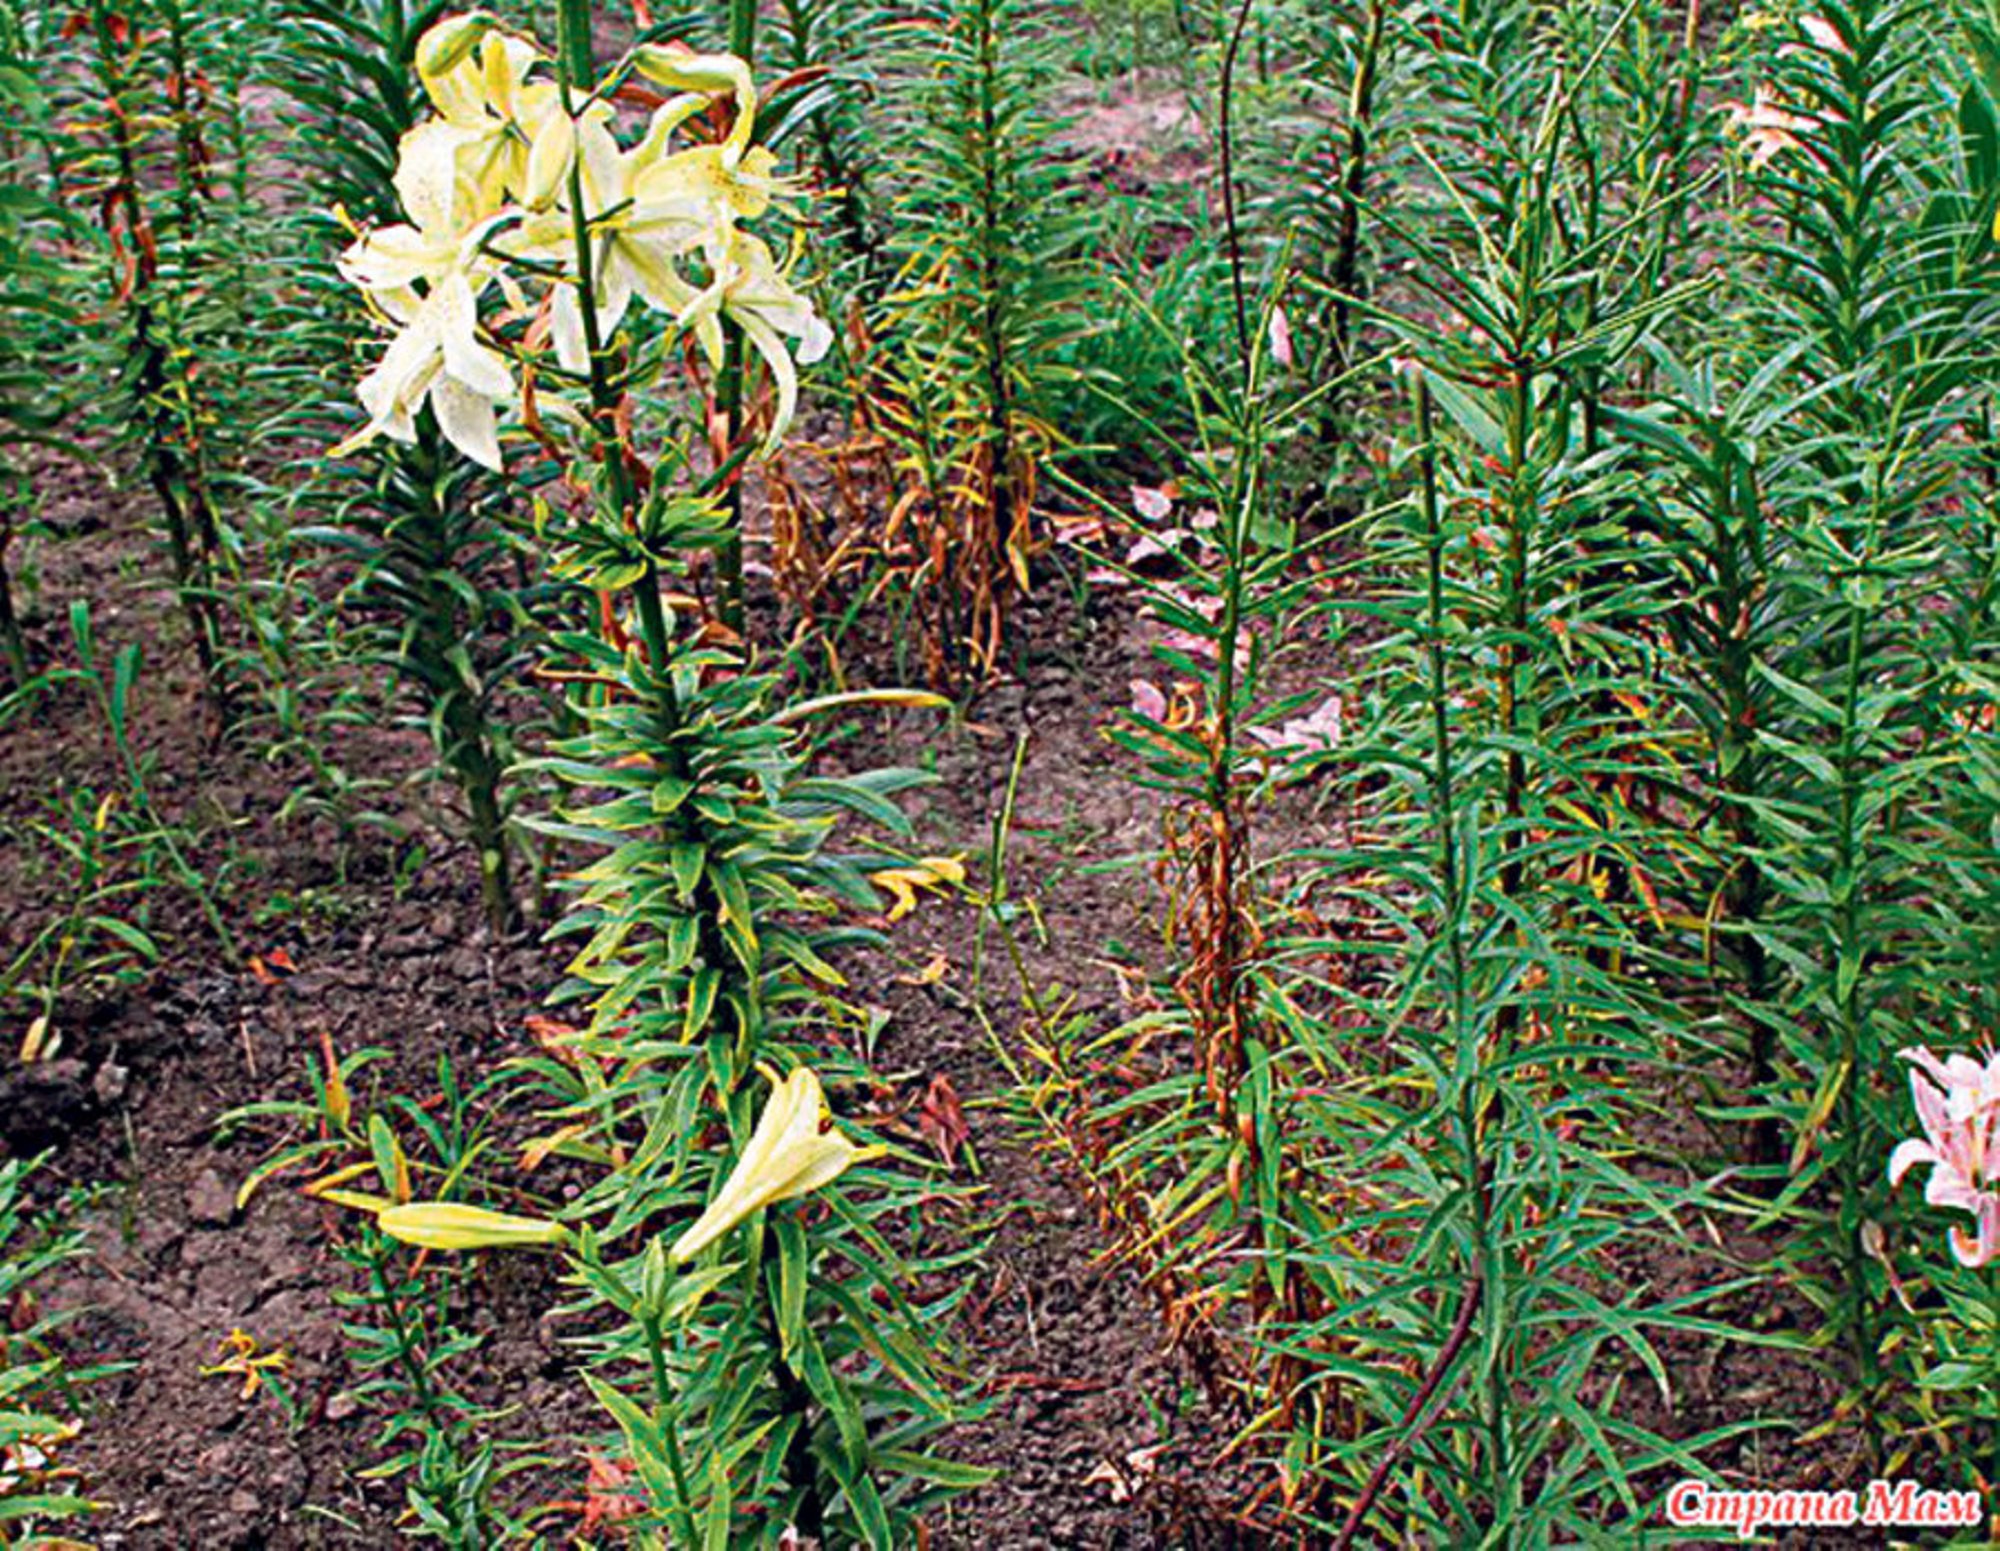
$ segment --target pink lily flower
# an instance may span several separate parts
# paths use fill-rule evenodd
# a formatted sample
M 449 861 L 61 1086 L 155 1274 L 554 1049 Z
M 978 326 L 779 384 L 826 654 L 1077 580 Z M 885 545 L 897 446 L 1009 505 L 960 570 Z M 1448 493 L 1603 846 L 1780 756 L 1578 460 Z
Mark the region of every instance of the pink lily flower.
M 1959 1053 L 1941 1060 L 1926 1048 L 1912 1047 L 1899 1053 L 1916 1068 L 1911 1074 L 1912 1098 L 1925 1135 L 1898 1143 L 1888 1165 L 1892 1187 L 1918 1163 L 1932 1166 L 1924 1194 L 1928 1204 L 1968 1211 L 1976 1221 L 1973 1235 L 1955 1226 L 1951 1234 L 1952 1249 L 1960 1262 L 1969 1267 L 1982 1267 L 2000 1256 L 2000 1192 L 1992 1188 L 2000 1179 L 2000 1150 L 1995 1133 L 2000 1124 L 2000 1056 L 1991 1055 L 1983 1062 Z

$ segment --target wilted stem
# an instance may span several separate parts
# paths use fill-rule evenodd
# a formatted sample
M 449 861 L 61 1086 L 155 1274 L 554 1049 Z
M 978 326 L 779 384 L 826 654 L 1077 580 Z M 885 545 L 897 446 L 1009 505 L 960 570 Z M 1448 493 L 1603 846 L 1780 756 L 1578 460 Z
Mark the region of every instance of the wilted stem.
M 1346 1518 L 1332 1551 L 1347 1551 L 1379 1497 L 1394 1466 L 1409 1452 L 1442 1414 L 1451 1391 L 1438 1396 L 1438 1389 L 1473 1333 L 1475 1318 L 1482 1305 L 1483 1282 L 1476 1275 L 1466 1286 L 1454 1324 L 1422 1382 L 1407 1405 L 1393 1437 L 1382 1453 Z M 1459 1380 L 1453 1380 L 1452 1391 L 1458 1387 Z

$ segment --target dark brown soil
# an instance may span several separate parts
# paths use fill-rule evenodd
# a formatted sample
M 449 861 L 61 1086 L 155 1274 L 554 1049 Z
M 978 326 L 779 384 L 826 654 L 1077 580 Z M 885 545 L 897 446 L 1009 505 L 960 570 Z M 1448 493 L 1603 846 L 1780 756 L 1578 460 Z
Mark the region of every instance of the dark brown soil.
M 74 1211 L 92 1252 L 41 1290 L 46 1306 L 88 1309 L 71 1334 L 75 1358 L 131 1365 L 96 1388 L 84 1435 L 67 1456 L 107 1506 L 91 1532 L 106 1547 L 382 1546 L 395 1537 L 398 1490 L 359 1479 L 378 1421 L 344 1395 L 354 1381 L 331 1296 L 355 1276 L 330 1250 L 329 1219 L 280 1180 L 236 1210 L 234 1194 L 274 1139 L 252 1127 L 218 1138 L 217 1117 L 255 1099 L 304 1097 L 322 1032 L 343 1052 L 374 1044 L 394 1053 L 371 1080 L 428 1092 L 441 1054 L 475 1077 L 525 1048 L 520 1026 L 558 976 L 561 952 L 530 940 L 494 943 L 480 924 L 470 859 L 408 812 L 413 839 L 336 838 L 324 824 L 274 820 L 295 778 L 249 751 L 211 745 L 176 618 L 161 593 L 129 579 L 153 566 L 134 505 L 79 469 L 53 463 L 43 472 L 54 539 L 39 546 L 44 598 L 93 597 L 103 656 L 134 640 L 147 647 L 132 714 L 155 802 L 198 835 L 197 865 L 236 880 L 223 905 L 245 954 L 285 953 L 295 973 L 231 968 L 190 901 L 162 882 L 146 909 L 164 963 L 132 984 L 79 986 L 60 1002 L 55 1059 L 0 1069 L 0 1143 L 16 1154 L 53 1149 L 37 1190 Z M 942 1074 L 961 1100 L 971 1139 L 956 1157 L 959 1176 L 982 1184 L 993 1233 L 965 1342 L 969 1373 L 992 1399 L 991 1412 L 952 1445 L 1003 1474 L 937 1524 L 936 1545 L 1148 1546 L 1184 1538 L 1162 1478 L 1197 1474 L 1216 1441 L 1194 1388 L 1161 1346 L 1144 1294 L 1122 1270 L 1103 1267 L 1097 1224 L 1001 1107 L 1006 1077 L 970 1005 L 969 911 L 933 901 L 900 930 L 880 991 L 895 1016 L 879 1062 L 911 1094 Z M 976 727 L 946 737 L 912 717 L 875 755 L 916 763 L 936 748 L 938 783 L 917 798 L 926 845 L 978 850 L 1001 799 L 1018 734 L 1029 737 L 1014 863 L 1049 933 L 1035 970 L 1109 1009 L 1117 1004 L 1106 936 L 1145 939 L 1147 884 L 1140 873 L 1086 873 L 1084 862 L 1146 849 L 1157 820 L 1118 783 L 1088 684 L 1126 684 L 1145 642 L 1119 622 L 1079 637 L 1071 620 L 1034 620 L 1027 683 L 994 690 L 975 708 Z M 0 892 L 15 902 L 0 930 L 2 954 L 61 900 L 64 883 L 26 827 L 54 791 L 120 789 L 108 741 L 82 693 L 68 686 L 0 749 Z M 553 1289 L 495 1285 L 490 1265 L 475 1288 L 476 1326 L 491 1331 L 472 1382 L 526 1411 L 506 1431 L 532 1435 L 540 1418 L 568 1467 L 529 1475 L 526 1501 L 581 1495 L 580 1412 L 536 1322 Z M 237 1328 L 289 1358 L 290 1409 L 203 1369 Z M 419 736 L 380 728 L 341 732 L 333 756 L 354 768 L 394 774 L 422 763 Z M 72 660 L 65 630 L 43 609 L 32 634 L 47 664 Z M 945 983 L 918 988 L 893 980 L 938 950 L 953 961 Z M 985 992 L 1003 1030 L 1013 993 L 994 958 Z

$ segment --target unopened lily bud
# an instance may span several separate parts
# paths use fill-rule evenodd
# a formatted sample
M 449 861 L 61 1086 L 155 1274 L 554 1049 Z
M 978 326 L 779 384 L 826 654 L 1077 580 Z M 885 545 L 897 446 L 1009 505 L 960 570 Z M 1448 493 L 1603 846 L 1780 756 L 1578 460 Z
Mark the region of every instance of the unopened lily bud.
M 420 76 L 428 80 L 442 75 L 469 57 L 498 21 L 490 13 L 476 11 L 442 19 L 428 30 L 418 42 L 415 52 L 415 61 Z
M 514 1215 L 453 1203 L 429 1202 L 391 1207 L 378 1215 L 378 1224 L 391 1237 L 422 1248 L 454 1250 L 548 1246 L 565 1242 L 569 1235 L 564 1226 L 551 1220 Z
M 669 1290 L 672 1284 L 663 1240 L 657 1236 L 650 1240 L 642 1260 L 640 1281 L 642 1309 L 656 1319 L 664 1312 Z
M 749 75 L 748 66 L 734 55 L 698 53 L 649 44 L 635 49 L 633 61 L 640 73 L 655 84 L 679 90 L 709 93 L 740 92 Z
M 733 93 L 736 103 L 736 118 L 725 146 L 726 158 L 731 165 L 748 145 L 753 131 L 757 94 L 750 67 L 735 55 L 683 52 L 656 45 L 643 45 L 634 52 L 634 64 L 640 74 L 653 83 L 678 91 L 710 94 Z
M 554 111 L 549 113 L 535 136 L 529 152 L 522 192 L 522 200 L 529 208 L 541 208 L 552 201 L 568 176 L 576 153 L 577 133 L 575 122 L 566 112 Z

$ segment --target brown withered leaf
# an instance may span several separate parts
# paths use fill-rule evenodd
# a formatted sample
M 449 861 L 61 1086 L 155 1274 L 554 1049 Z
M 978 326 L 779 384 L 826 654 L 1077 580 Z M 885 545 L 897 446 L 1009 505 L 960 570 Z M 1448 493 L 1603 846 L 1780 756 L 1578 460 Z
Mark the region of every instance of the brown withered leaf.
M 955 1161 L 955 1155 L 970 1141 L 970 1130 L 964 1118 L 961 1101 L 947 1075 L 939 1073 L 932 1076 L 919 1107 L 918 1123 L 921 1134 L 937 1149 L 944 1163 L 950 1167 Z

